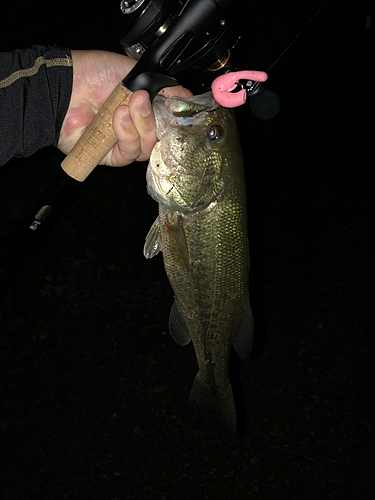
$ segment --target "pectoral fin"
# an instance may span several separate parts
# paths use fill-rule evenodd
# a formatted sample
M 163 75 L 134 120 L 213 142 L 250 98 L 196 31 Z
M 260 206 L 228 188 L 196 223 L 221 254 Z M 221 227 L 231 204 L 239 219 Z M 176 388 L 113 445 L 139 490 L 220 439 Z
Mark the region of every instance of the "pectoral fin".
M 183 226 L 183 222 L 181 216 L 177 216 L 170 220 L 166 217 L 165 223 L 165 227 L 167 234 L 170 253 L 172 259 L 178 266 L 183 267 L 188 270 L 189 266 L 189 262 L 188 249 L 184 230 Z
M 169 319 L 169 329 L 172 337 L 179 345 L 184 346 L 190 342 L 191 338 L 190 333 L 186 325 L 185 321 L 178 308 L 177 304 L 175 300 L 172 306 Z
M 233 344 L 235 350 L 242 360 L 250 354 L 252 348 L 253 340 L 253 333 L 254 329 L 252 312 L 250 304 L 244 315 L 243 321 L 235 338 Z
M 160 225 L 159 218 L 157 218 L 151 227 L 146 237 L 146 241 L 145 242 L 143 252 L 145 257 L 150 259 L 156 255 L 161 251 L 161 241 L 162 239 L 160 229 Z

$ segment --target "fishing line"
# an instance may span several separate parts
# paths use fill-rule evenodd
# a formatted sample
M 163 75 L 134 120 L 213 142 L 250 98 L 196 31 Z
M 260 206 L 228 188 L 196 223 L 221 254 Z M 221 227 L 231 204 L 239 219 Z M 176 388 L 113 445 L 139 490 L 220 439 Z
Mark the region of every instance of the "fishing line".
M 274 117 L 279 113 L 281 106 L 281 101 L 278 95 L 271 91 L 265 88 L 260 84 L 268 78 L 267 74 L 276 64 L 320 13 L 330 0 L 326 0 L 283 51 L 269 67 L 265 72 L 254 72 L 255 78 L 250 75 L 244 77 L 244 72 L 238 72 L 231 75 L 227 74 L 218 77 L 212 84 L 212 90 L 214 97 L 218 103 L 225 107 L 236 107 L 242 105 L 247 99 L 250 110 L 256 117 L 263 120 L 267 120 Z M 236 89 L 233 84 L 233 75 L 238 76 L 237 85 L 237 94 L 231 92 Z M 266 76 L 266 78 L 258 78 L 261 73 Z M 246 79 L 241 80 L 242 76 Z
M 279 56 L 271 65 L 266 71 L 267 74 L 270 70 L 283 56 L 296 41 L 311 23 L 319 14 L 323 9 L 329 2 L 331 0 L 326 0 L 326 1 L 319 9 L 311 18 L 298 34 L 295 37 L 291 42 Z

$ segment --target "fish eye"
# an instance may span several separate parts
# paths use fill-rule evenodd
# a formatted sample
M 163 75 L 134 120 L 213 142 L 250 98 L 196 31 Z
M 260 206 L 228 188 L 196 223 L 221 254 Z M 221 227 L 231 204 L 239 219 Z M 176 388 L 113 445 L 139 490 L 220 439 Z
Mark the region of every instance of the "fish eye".
M 222 140 L 223 136 L 223 131 L 221 127 L 219 126 L 212 126 L 209 131 L 208 134 L 208 138 L 209 138 L 211 142 L 216 143 Z

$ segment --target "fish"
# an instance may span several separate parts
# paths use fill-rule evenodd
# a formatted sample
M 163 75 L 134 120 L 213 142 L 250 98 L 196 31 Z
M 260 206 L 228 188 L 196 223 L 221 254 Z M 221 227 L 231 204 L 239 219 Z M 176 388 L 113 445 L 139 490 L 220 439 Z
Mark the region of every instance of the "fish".
M 143 250 L 145 258 L 152 258 L 162 251 L 165 270 L 174 293 L 174 300 L 169 319 L 169 330 L 174 340 L 183 347 L 192 341 L 198 364 L 198 371 L 189 394 L 189 405 L 201 414 L 215 413 L 221 425 L 229 435 L 237 435 L 237 418 L 229 372 L 229 364 L 232 345 L 241 359 L 249 355 L 252 347 L 254 326 L 249 296 L 249 270 L 250 262 L 247 226 L 246 191 L 243 157 L 235 118 L 232 110 L 220 106 L 214 99 L 211 92 L 186 98 L 173 97 L 168 100 L 159 94 L 152 102 L 156 121 L 156 133 L 158 140 L 151 153 L 146 175 L 148 193 L 159 205 L 158 215 L 147 235 Z

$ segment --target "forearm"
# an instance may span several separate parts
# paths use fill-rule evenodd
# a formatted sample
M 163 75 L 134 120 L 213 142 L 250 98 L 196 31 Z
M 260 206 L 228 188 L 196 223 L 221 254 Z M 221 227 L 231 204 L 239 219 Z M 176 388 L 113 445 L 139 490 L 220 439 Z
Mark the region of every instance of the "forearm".
M 62 124 L 69 106 L 72 89 L 73 72 L 71 54 L 69 49 L 46 46 L 33 46 L 32 48 L 0 53 L 0 165 L 4 164 L 12 158 L 29 156 L 41 148 L 52 145 L 56 146 L 58 142 Z

